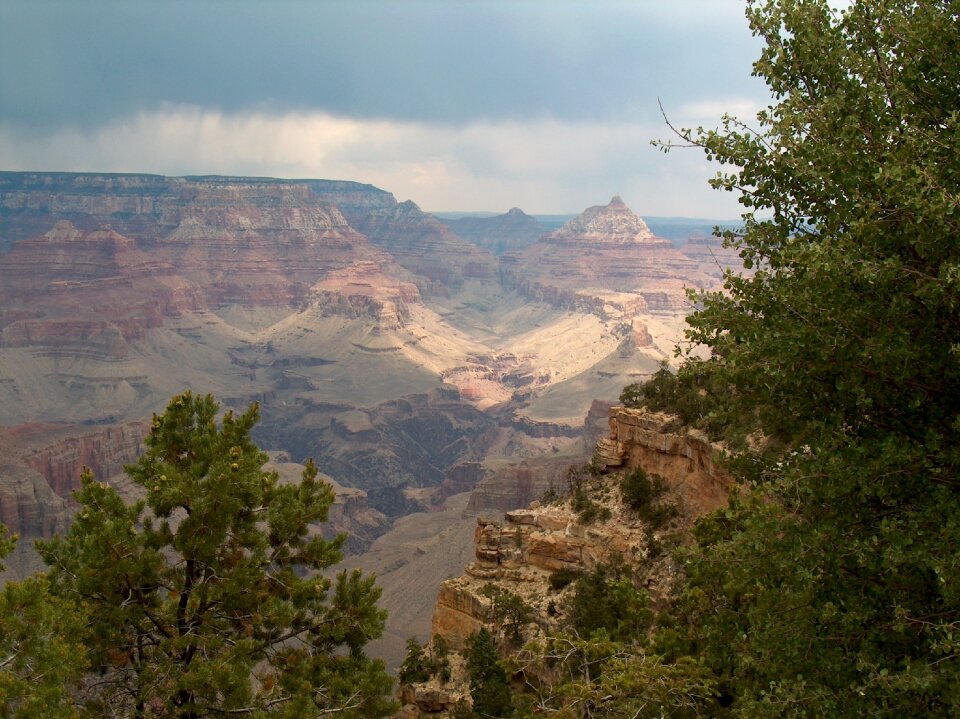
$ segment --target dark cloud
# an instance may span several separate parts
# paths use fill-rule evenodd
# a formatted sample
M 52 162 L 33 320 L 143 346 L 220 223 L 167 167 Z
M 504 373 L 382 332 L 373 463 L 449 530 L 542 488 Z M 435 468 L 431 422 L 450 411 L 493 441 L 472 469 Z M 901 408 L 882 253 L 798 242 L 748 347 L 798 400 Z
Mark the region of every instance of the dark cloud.
M 758 89 L 749 79 L 750 63 L 756 54 L 738 3 L 731 0 L 592 2 L 375 1 L 371 0 L 185 2 L 3 0 L 0 4 L 0 124 L 43 131 L 66 126 L 93 128 L 119 115 L 155 109 L 167 103 L 203 106 L 233 112 L 255 109 L 277 112 L 319 110 L 342 116 L 461 123 L 477 119 L 503 120 L 543 116 L 585 121 L 653 118 L 658 95 L 670 107 L 701 97 L 743 96 Z

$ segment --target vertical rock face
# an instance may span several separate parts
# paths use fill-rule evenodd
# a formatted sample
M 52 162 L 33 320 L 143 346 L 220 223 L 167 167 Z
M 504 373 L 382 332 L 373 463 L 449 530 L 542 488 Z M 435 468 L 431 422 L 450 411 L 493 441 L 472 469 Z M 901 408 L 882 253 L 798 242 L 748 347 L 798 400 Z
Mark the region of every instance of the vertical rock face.
M 0 428 L 0 519 L 10 530 L 28 538 L 49 537 L 66 529 L 70 512 L 72 491 L 78 487 L 82 467 L 89 467 L 100 480 L 111 482 L 129 497 L 130 486 L 123 472 L 123 466 L 136 460 L 148 428 L 147 422 L 132 422 L 117 426 L 93 429 L 74 426 L 55 426 L 34 424 Z
M 609 420 L 610 434 L 597 443 L 597 458 L 602 468 L 632 470 L 640 466 L 646 473 L 660 475 L 683 502 L 682 510 L 692 518 L 725 505 L 732 480 L 716 463 L 718 450 L 703 433 L 683 426 L 678 418 L 672 415 L 622 407 L 612 407 L 610 411 Z

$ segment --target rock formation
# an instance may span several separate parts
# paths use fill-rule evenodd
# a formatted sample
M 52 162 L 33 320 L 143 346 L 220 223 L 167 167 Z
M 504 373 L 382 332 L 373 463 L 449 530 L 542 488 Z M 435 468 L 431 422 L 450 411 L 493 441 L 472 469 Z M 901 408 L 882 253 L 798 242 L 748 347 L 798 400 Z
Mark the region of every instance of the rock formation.
M 66 530 L 75 507 L 72 498 L 72 492 L 79 487 L 81 470 L 88 466 L 101 481 L 111 482 L 126 498 L 132 499 L 138 496 L 132 484 L 123 472 L 124 465 L 136 460 L 148 428 L 148 422 L 136 421 L 105 427 L 94 427 L 78 425 L 33 423 L 0 428 L 0 522 L 22 537 L 15 552 L 6 562 L 8 576 L 22 577 L 40 568 L 38 557 L 33 553 L 32 540 L 36 538 L 49 538 Z
M 537 243 L 520 253 L 508 253 L 501 258 L 500 269 L 503 281 L 528 296 L 563 307 L 570 307 L 608 317 L 615 316 L 629 319 L 635 315 L 650 312 L 685 313 L 690 309 L 684 293 L 684 287 L 702 288 L 715 285 L 715 281 L 701 271 L 693 260 L 675 249 L 668 240 L 655 237 L 644 221 L 629 209 L 618 195 L 608 205 L 591 207 L 559 229 L 543 236 Z
M 681 541 L 687 528 L 698 515 L 723 505 L 732 480 L 714 464 L 713 455 L 717 450 L 696 433 L 685 430 L 674 416 L 615 407 L 609 409 L 609 434 L 597 443 L 597 456 L 605 471 L 616 470 L 584 481 L 590 499 L 608 512 L 606 518 L 585 519 L 573 509 L 571 501 L 531 502 L 528 508 L 507 511 L 502 522 L 478 516 L 474 532 L 474 557 L 461 576 L 441 583 L 433 616 L 431 633 L 454 649 L 462 650 L 468 637 L 483 627 L 502 637 L 504 628 L 495 620 L 492 596 L 496 590 L 506 590 L 521 598 L 531 609 L 531 622 L 521 629 L 525 641 L 559 629 L 565 621 L 564 614 L 574 586 L 552 586 L 550 579 L 555 572 L 565 570 L 575 577 L 617 557 L 630 567 L 634 582 L 645 587 L 654 605 L 668 599 L 682 572 L 669 555 L 657 549 L 664 540 Z M 681 513 L 670 524 L 654 529 L 621 502 L 617 485 L 623 473 L 638 468 L 663 477 L 666 493 L 663 500 L 677 505 Z M 434 677 L 427 684 L 404 687 L 401 694 L 409 716 L 426 716 L 451 709 L 446 702 L 431 701 L 439 696 L 455 697 L 466 693 L 464 673 L 454 671 L 446 684 Z
M 392 517 L 440 504 L 443 498 L 481 483 L 474 512 L 522 505 L 559 480 L 570 459 L 580 456 L 584 414 L 594 398 L 613 401 L 624 384 L 649 374 L 678 338 L 684 310 L 675 300 L 697 262 L 663 246 L 621 202 L 593 209 L 522 253 L 504 255 L 501 273 L 493 255 L 471 244 L 416 206 L 369 185 L 341 181 L 224 177 L 167 178 L 156 175 L 0 172 L 0 428 L 50 433 L 48 445 L 61 438 L 51 427 L 67 424 L 111 432 L 162 409 L 170 396 L 187 388 L 214 395 L 229 409 L 260 401 L 264 418 L 254 435 L 261 447 L 286 451 L 295 462 L 311 456 L 342 485 L 364 490 L 369 506 Z M 17 490 L 17 506 L 24 506 L 26 493 L 50 502 L 48 510 L 3 510 L 16 531 L 40 536 L 61 526 L 70 508 L 57 502 L 58 471 L 45 470 Z M 531 226 L 531 218 L 513 210 L 498 221 L 500 226 Z M 482 471 L 457 471 L 474 462 Z
M 583 524 L 568 502 L 558 505 L 531 501 L 530 508 L 507 511 L 503 523 L 478 517 L 475 535 L 475 561 L 466 567 L 464 575 L 441 584 L 433 621 L 433 631 L 454 647 L 462 647 L 465 639 L 483 626 L 491 627 L 491 602 L 481 591 L 483 585 L 494 580 L 523 595 L 540 611 L 541 619 L 546 622 L 547 579 L 550 572 L 560 569 L 588 571 L 617 554 L 631 566 L 638 566 L 648 560 L 645 526 L 609 496 L 603 500 L 613 512 L 610 520 Z M 713 461 L 718 450 L 699 433 L 683 427 L 676 416 L 614 406 L 609 412 L 609 435 L 597 441 L 596 460 L 602 472 L 629 472 L 639 467 L 664 479 L 669 499 L 679 507 L 682 525 L 724 504 L 732 481 Z M 598 480 L 615 487 L 615 478 Z
M 3 257 L 0 272 L 0 341 L 6 347 L 35 347 L 49 353 L 71 354 L 76 352 L 118 358 L 127 354 L 127 341 L 145 337 L 147 331 L 160 326 L 164 319 L 204 307 L 201 288 L 178 274 L 172 265 L 137 248 L 134 241 L 109 230 L 81 231 L 69 221 L 61 220 L 45 234 L 18 242 Z
M 603 471 L 623 469 L 628 471 L 641 466 L 647 473 L 662 476 L 680 502 L 683 515 L 693 518 L 723 506 L 726 502 L 731 483 L 729 476 L 717 465 L 716 458 L 719 451 L 702 432 L 685 427 L 675 415 L 614 406 L 610 411 L 610 435 L 599 440 L 596 447 L 596 460 Z

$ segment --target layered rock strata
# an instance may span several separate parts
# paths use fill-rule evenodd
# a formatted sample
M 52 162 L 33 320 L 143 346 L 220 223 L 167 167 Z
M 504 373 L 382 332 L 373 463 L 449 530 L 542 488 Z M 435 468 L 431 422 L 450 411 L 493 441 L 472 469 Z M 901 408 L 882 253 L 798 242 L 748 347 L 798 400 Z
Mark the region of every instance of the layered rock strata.
M 126 352 L 126 341 L 144 338 L 148 330 L 161 326 L 165 319 L 205 306 L 200 287 L 180 276 L 172 265 L 138 249 L 134 241 L 109 230 L 83 231 L 70 222 L 61 220 L 44 235 L 18 242 L 4 255 L 0 275 L 0 346 L 13 347 L 28 346 L 42 348 L 48 353 L 93 354 L 104 357 L 122 357 Z
M 732 481 L 716 461 L 720 451 L 702 432 L 688 428 L 674 415 L 618 406 L 610 409 L 609 424 L 610 434 L 597 443 L 595 458 L 603 471 L 642 469 L 648 473 L 661 476 L 683 504 L 681 508 L 685 516 L 695 517 L 725 505 Z
M 446 225 L 422 210 L 412 201 L 405 201 L 395 207 L 375 211 L 358 217 L 354 220 L 357 229 L 364 234 L 376 245 L 389 253 L 401 265 L 410 271 L 429 280 L 433 291 L 440 292 L 458 287 L 467 279 L 488 279 L 496 276 L 496 261 L 488 252 L 456 236 Z
M 16 532 L 27 539 L 49 537 L 66 529 L 72 510 L 72 492 L 78 488 L 81 470 L 87 466 L 99 480 L 111 482 L 131 498 L 130 485 L 123 473 L 124 465 L 136 460 L 148 428 L 147 422 L 132 422 L 116 426 L 98 428 L 58 425 L 29 424 L 0 429 L 0 520 L 12 532 Z

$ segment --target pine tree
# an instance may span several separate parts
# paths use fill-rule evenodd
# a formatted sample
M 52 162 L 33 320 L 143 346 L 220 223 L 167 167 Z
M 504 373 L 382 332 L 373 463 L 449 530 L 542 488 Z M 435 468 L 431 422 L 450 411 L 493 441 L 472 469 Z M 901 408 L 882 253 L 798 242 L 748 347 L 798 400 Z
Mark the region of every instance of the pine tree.
M 506 673 L 498 661 L 499 657 L 493 637 L 485 627 L 469 638 L 465 655 L 470 679 L 470 689 L 473 715 L 487 719 L 500 719 L 510 716 L 513 709 L 511 695 Z
M 90 661 L 98 676 L 83 701 L 86 711 L 105 715 L 194 717 L 242 715 L 376 717 L 390 712 L 390 680 L 382 663 L 365 657 L 363 645 L 383 632 L 385 613 L 376 606 L 379 593 L 372 578 L 342 571 L 334 580 L 319 572 L 339 561 L 342 539 L 324 540 L 314 526 L 325 519 L 334 497 L 330 485 L 318 480 L 316 467 L 308 461 L 300 483 L 281 484 L 276 473 L 263 470 L 267 457 L 249 438 L 260 412 L 256 403 L 239 416 L 228 410 L 219 423 L 217 402 L 188 392 L 173 398 L 162 415 L 155 415 L 145 454 L 126 471 L 145 492 L 145 499 L 127 506 L 113 489 L 84 472 L 76 498 L 81 507 L 66 538 L 38 543 L 55 594 L 84 602 L 91 612 Z
M 0 592 L 0 715 L 14 719 L 41 717 L 64 718 L 78 716 L 73 698 L 86 668 L 85 643 L 90 639 L 86 627 L 87 618 L 81 608 L 68 599 L 51 595 L 46 577 L 40 575 L 18 582 L 8 582 Z M 0 560 L 12 550 L 15 538 L 8 538 L 6 527 L 0 524 Z M 0 561 L 0 572 L 4 568 Z

